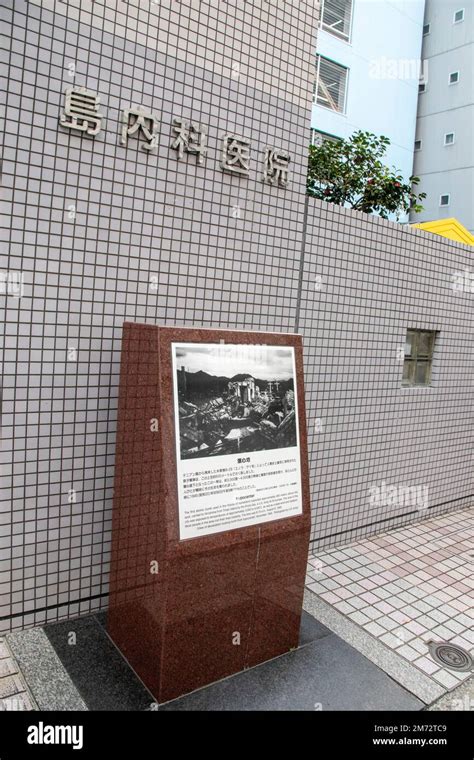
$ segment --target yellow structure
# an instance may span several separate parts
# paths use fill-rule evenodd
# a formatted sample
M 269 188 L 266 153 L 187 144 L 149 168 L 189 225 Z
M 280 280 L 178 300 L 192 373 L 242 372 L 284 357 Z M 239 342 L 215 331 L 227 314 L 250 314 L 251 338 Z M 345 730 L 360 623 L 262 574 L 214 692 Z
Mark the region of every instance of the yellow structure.
M 447 218 L 433 221 L 420 223 L 411 225 L 412 226 L 450 239 L 455 241 L 474 246 L 474 237 L 456 218 Z

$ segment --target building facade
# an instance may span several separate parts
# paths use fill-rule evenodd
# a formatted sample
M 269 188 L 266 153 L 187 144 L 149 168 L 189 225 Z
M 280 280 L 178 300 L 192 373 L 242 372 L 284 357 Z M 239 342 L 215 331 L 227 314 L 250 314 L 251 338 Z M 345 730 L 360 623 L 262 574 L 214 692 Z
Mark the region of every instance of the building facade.
M 2 271 L 8 278 L 8 296 L 1 295 L 3 380 L 0 533 L 0 630 L 86 613 L 107 604 L 108 577 L 121 328 L 124 321 L 210 326 L 292 333 L 297 313 L 304 220 L 309 121 L 314 71 L 311 58 L 315 45 L 315 0 L 162 0 L 155 2 L 112 0 L 32 0 L 27 3 L 2 1 L 2 29 L 9 42 L 5 68 L 8 95 L 3 167 Z M 20 275 L 22 294 L 12 288 Z
M 419 76 L 422 68 L 420 60 L 424 4 L 423 0 L 322 0 L 316 59 L 316 81 L 313 101 L 311 125 L 313 142 L 334 138 L 346 138 L 359 129 L 388 137 L 391 142 L 384 162 L 400 170 L 406 180 L 412 172 Z
M 474 0 L 427 0 L 423 31 L 423 56 L 427 72 L 426 80 L 420 84 L 414 160 L 414 173 L 421 178 L 420 188 L 427 193 L 427 198 L 423 201 L 424 211 L 411 221 L 421 222 L 454 217 L 460 221 L 470 232 L 474 233 L 474 142 L 473 138 L 474 116 Z
M 118 387 L 123 322 L 303 333 L 313 524 L 313 549 L 331 546 L 473 503 L 473 296 L 469 284 L 454 290 L 455 277 L 472 267 L 472 249 L 445 239 L 305 197 L 316 25 L 314 0 L 163 0 L 159 3 L 33 0 L 22 4 L 3 0 L 2 25 L 10 40 L 3 182 L 2 313 L 2 483 L 0 509 L 0 632 L 84 614 L 107 606 Z

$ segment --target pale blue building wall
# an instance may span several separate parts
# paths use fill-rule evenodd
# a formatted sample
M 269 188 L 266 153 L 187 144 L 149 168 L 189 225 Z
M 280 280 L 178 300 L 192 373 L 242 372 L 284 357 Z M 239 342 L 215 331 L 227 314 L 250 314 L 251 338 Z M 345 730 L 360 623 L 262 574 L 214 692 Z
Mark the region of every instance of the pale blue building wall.
M 418 92 L 417 61 L 420 61 L 425 0 L 353 0 L 351 37 L 348 43 L 321 28 L 318 35 L 317 53 L 349 68 L 345 113 L 335 112 L 314 103 L 312 111 L 312 128 L 343 138 L 360 129 L 387 136 L 392 143 L 387 153 L 386 163 L 402 171 L 404 178 L 408 178 L 412 173 Z

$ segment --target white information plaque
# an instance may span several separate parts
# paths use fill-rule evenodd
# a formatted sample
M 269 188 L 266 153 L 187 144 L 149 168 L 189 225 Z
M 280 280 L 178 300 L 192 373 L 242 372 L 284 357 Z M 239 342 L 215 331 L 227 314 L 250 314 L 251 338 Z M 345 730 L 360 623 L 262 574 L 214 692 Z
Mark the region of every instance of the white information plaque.
M 180 539 L 189 539 L 290 517 L 302 514 L 302 497 L 297 387 L 294 348 L 277 345 L 196 343 L 172 343 L 174 412 L 178 487 Z

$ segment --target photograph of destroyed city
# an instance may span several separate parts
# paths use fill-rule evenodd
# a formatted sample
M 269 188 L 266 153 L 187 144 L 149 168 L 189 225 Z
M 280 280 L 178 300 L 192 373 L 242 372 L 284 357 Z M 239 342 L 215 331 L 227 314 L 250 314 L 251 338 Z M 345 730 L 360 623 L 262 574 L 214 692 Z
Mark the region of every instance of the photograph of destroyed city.
M 295 396 L 293 349 L 275 346 L 229 345 L 224 347 L 214 344 L 174 344 L 175 380 L 175 408 L 178 420 L 181 459 L 198 458 L 297 446 L 297 426 Z

